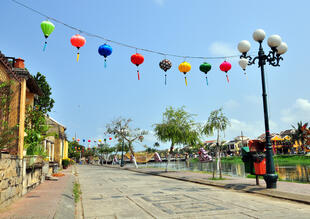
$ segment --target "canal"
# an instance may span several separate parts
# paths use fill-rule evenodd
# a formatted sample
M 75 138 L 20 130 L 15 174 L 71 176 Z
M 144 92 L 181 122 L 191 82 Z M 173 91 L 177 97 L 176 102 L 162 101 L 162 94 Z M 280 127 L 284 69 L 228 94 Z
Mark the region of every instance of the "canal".
M 294 165 L 280 165 L 276 163 L 275 166 L 277 172 L 280 180 L 300 182 L 310 182 L 310 165 L 302 165 L 298 164 Z M 188 162 L 190 161 L 176 161 L 169 164 L 169 170 L 186 171 L 202 171 L 213 172 L 213 163 Z M 250 173 L 245 173 L 244 164 L 242 163 L 234 163 L 222 162 L 222 166 L 223 174 L 231 176 L 245 177 Z M 161 162 L 153 163 L 139 164 L 139 166 L 144 167 L 166 168 L 166 162 L 159 163 Z

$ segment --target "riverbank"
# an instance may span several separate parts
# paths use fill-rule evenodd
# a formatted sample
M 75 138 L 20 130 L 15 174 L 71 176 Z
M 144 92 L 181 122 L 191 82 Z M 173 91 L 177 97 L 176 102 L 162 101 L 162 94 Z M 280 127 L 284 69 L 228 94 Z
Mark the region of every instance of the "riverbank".
M 310 156 L 302 155 L 277 155 L 273 157 L 276 164 L 282 164 L 293 165 L 297 164 L 306 165 L 310 165 Z M 222 162 L 227 163 L 243 163 L 241 156 L 231 156 L 229 157 L 222 157 L 221 160 Z M 192 158 L 194 159 L 190 159 L 190 162 L 194 163 L 199 162 L 199 159 L 197 158 Z

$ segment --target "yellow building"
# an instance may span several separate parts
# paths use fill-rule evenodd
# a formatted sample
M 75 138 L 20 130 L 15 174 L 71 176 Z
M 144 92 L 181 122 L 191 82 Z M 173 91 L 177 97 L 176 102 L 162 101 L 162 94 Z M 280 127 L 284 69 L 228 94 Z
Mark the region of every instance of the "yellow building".
M 66 137 L 65 130 L 66 132 L 66 127 L 52 118 L 50 117 L 46 117 L 47 124 L 49 127 L 48 134 L 52 134 L 52 136 L 46 137 L 45 142 L 44 140 L 45 149 L 47 152 L 48 156 L 48 160 L 52 163 L 57 163 L 60 167 L 62 164 L 62 159 L 68 158 L 68 140 L 67 142 Z
M 34 79 L 25 67 L 24 64 L 24 60 L 20 58 L 16 59 L 11 57 L 5 57 L 0 51 L 0 83 L 11 82 L 11 90 L 12 92 L 11 97 L 12 97 L 9 108 L 10 110 L 8 118 L 0 118 L 2 120 L 4 119 L 8 121 L 9 127 L 13 127 L 18 125 L 18 129 L 16 132 L 16 140 L 12 144 L 7 150 L 12 154 L 18 155 L 19 158 L 22 159 L 24 155 L 24 138 L 25 134 L 24 130 L 25 124 L 25 117 L 26 105 L 33 105 L 34 99 L 36 95 L 44 95 Z

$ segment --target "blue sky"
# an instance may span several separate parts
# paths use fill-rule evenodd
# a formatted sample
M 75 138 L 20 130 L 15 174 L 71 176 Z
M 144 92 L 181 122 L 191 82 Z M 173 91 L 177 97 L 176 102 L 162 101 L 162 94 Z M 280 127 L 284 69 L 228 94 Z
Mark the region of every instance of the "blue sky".
M 9 0 L 2 0 L 0 10 L 0 43 L 0 49 L 6 56 L 23 57 L 26 66 L 33 75 L 39 71 L 45 75 L 52 88 L 53 97 L 56 103 L 51 116 L 66 126 L 70 139 L 76 134 L 81 139 L 94 139 L 104 138 L 105 124 L 120 116 L 133 119 L 133 126 L 151 131 L 142 144 L 136 144 L 136 149 L 141 150 L 143 144 L 153 145 L 156 139 L 152 134 L 153 124 L 162 121 L 162 114 L 167 106 L 179 107 L 184 105 L 189 112 L 197 115 L 196 120 L 200 122 L 206 121 L 212 110 L 223 107 L 226 114 L 231 120 L 232 126 L 225 132 L 225 139 L 228 140 L 240 134 L 241 129 L 246 136 L 255 137 L 264 132 L 260 72 L 256 65 L 248 67 L 246 79 L 237 63 L 238 59 L 228 59 L 232 64 L 232 68 L 229 72 L 230 84 L 226 82 L 225 74 L 219 70 L 219 64 L 225 60 L 205 60 L 213 66 L 208 75 L 209 87 L 205 83 L 205 77 L 199 70 L 199 66 L 204 60 L 186 59 L 192 65 L 192 69 L 188 74 L 188 87 L 185 86 L 183 74 L 178 71 L 177 67 L 184 59 L 168 57 L 174 66 L 168 72 L 168 85 L 164 86 L 164 72 L 157 66 L 163 56 L 139 51 L 146 59 L 140 67 L 141 80 L 137 81 L 136 68 L 130 61 L 130 56 L 135 53 L 134 49 L 127 48 L 112 44 L 113 53 L 108 59 L 108 65 L 105 70 L 103 59 L 97 52 L 98 46 L 106 42 L 95 38 L 86 37 L 86 44 L 80 51 L 80 61 L 76 63 L 76 50 L 70 43 L 70 38 L 77 32 L 55 22 L 56 29 L 49 38 L 46 51 L 42 52 L 44 38 L 39 25 L 45 18 L 17 5 Z M 22 2 L 50 16 L 89 32 L 135 46 L 170 53 L 192 56 L 222 56 L 238 54 L 237 43 L 245 38 L 251 42 L 251 53 L 258 51 L 258 44 L 251 39 L 254 29 L 263 28 L 268 36 L 278 33 L 288 45 L 289 49 L 280 67 L 266 66 L 271 132 L 277 132 L 290 128 L 292 124 L 300 120 L 309 121 L 310 113 L 309 70 L 307 69 L 310 31 L 308 27 L 310 1 L 273 1 L 261 0 L 258 5 L 257 1 L 223 0 L 213 1 L 197 0 L 193 1 L 177 0 L 121 0 L 109 1 L 98 0 L 84 1 L 80 0 L 54 1 L 19 0 Z M 168 148 L 168 144 L 161 143 L 161 148 Z M 268 47 L 264 41 L 264 48 L 267 53 Z

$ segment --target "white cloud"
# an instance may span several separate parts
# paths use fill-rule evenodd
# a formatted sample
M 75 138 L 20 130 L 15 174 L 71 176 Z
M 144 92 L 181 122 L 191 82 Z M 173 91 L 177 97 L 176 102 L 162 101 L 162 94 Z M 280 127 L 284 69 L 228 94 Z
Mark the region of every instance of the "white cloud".
M 225 56 L 238 55 L 237 49 L 233 46 L 230 44 L 222 42 L 213 42 L 209 48 L 209 52 L 210 51 L 212 55 L 217 56 Z
M 308 122 L 310 118 L 310 104 L 309 100 L 300 98 L 298 98 L 292 106 L 288 108 L 281 111 L 282 116 L 281 119 L 284 122 L 290 124 L 295 123 L 299 121 L 303 121 Z
M 248 102 L 254 105 L 262 105 L 262 97 L 257 95 L 248 95 L 244 96 L 244 99 Z
M 236 101 L 231 99 L 229 100 L 228 101 L 224 103 L 224 108 L 227 109 L 233 109 L 238 108 L 240 104 Z
M 166 0 L 153 0 L 155 3 L 161 6 L 163 6 L 165 1 Z

